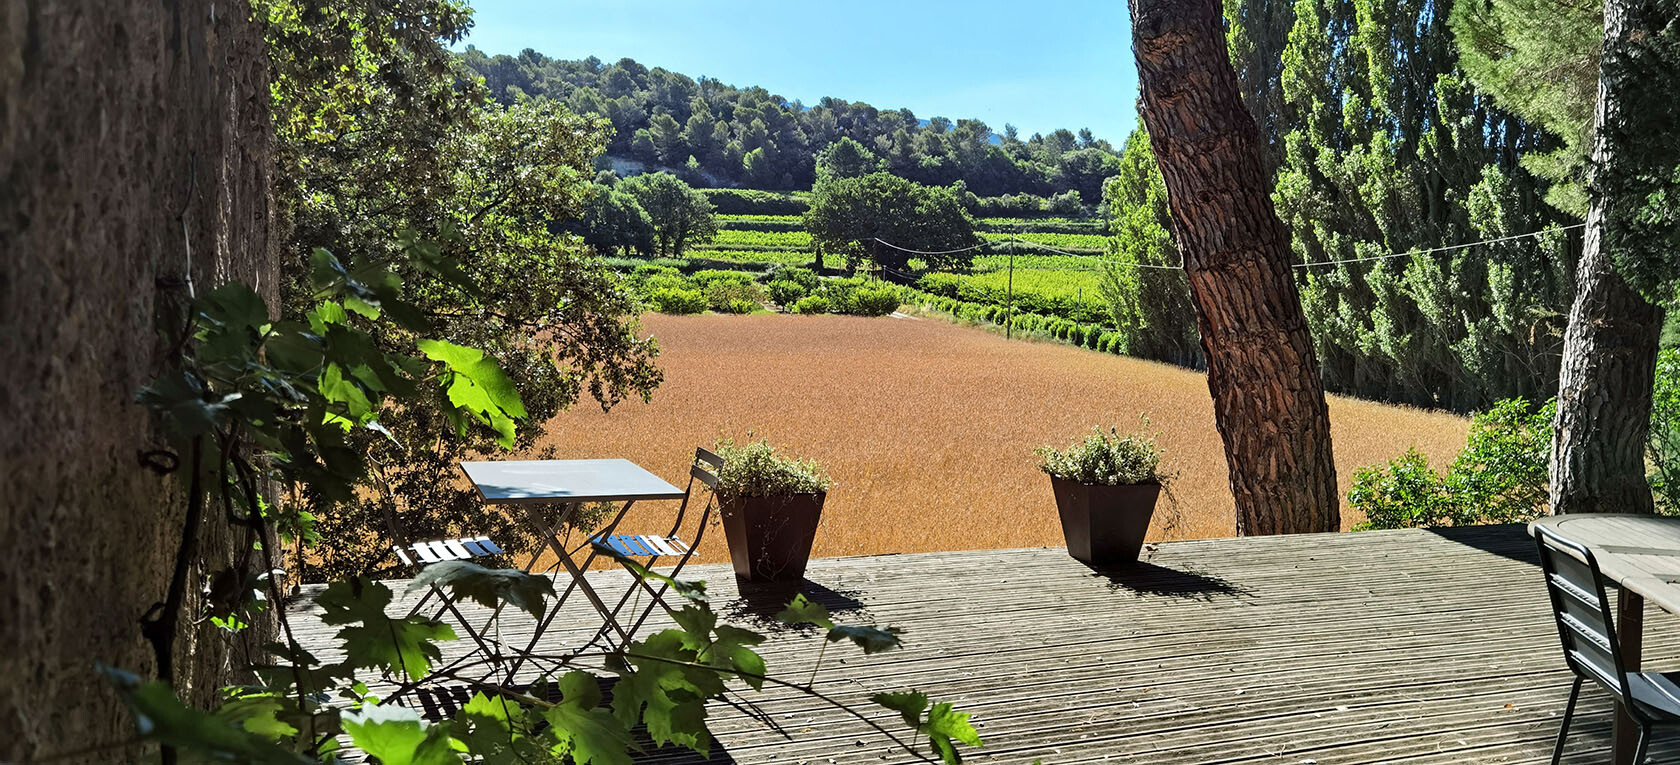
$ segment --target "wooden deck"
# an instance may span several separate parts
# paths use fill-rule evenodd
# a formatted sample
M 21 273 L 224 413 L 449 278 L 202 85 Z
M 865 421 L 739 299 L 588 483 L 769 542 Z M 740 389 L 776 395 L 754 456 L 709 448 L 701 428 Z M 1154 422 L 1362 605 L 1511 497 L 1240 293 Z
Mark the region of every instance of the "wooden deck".
M 866 709 L 869 693 L 915 687 L 972 713 L 987 746 L 972 752 L 972 762 L 1291 763 L 1547 763 L 1569 683 L 1529 539 L 1518 526 L 1438 531 L 1416 530 L 1181 542 L 1164 545 L 1136 570 L 1096 573 L 1055 549 L 955 552 L 814 560 L 804 590 L 835 612 L 838 621 L 904 627 L 906 649 L 866 658 L 854 650 L 829 650 L 817 687 Z M 779 733 L 723 704 L 710 712 L 718 742 L 708 763 L 891 763 L 916 761 L 859 723 L 796 692 L 745 692 L 783 729 Z M 773 635 L 763 649 L 773 674 L 797 680 L 809 675 L 821 639 L 771 624 L 787 593 L 741 597 L 726 566 L 696 566 L 684 578 L 707 579 L 720 614 Z M 1609 706 L 1601 693 L 1586 691 L 1566 762 L 1606 762 Z M 1673 616 L 1647 614 L 1646 666 L 1680 666 L 1680 630 Z M 330 656 L 330 629 L 312 620 L 307 599 L 291 606 L 307 648 Z M 1673 731 L 1673 747 L 1659 740 L 1654 762 L 1680 762 L 1680 731 Z M 666 750 L 642 759 L 671 765 L 703 762 L 695 756 Z M 624 585 L 626 574 L 595 572 L 603 592 Z M 530 629 L 521 617 L 504 618 L 504 635 Z M 591 613 L 575 597 L 563 618 Z M 578 640 L 572 628 L 549 633 L 556 640 Z

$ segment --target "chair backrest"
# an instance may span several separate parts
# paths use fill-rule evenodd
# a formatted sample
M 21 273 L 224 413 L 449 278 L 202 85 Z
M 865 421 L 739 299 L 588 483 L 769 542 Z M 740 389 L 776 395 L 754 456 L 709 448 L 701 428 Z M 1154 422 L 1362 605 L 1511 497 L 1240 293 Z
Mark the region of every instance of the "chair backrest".
M 1625 701 L 1631 698 L 1627 671 L 1622 656 L 1601 571 L 1593 553 L 1585 546 L 1564 538 L 1548 527 L 1536 527 L 1541 565 L 1566 659 L 1575 673 L 1595 680 Z
M 707 485 L 709 489 L 715 491 L 718 480 L 718 474 L 724 463 L 723 459 L 714 453 L 702 447 L 696 447 L 694 462 L 691 468 L 691 489 L 693 480 L 697 479 Z

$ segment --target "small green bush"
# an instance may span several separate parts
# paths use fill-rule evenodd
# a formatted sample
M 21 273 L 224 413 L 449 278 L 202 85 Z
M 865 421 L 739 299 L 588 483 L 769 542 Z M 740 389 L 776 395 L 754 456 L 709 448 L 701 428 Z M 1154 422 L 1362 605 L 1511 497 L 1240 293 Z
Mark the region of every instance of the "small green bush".
M 799 299 L 793 306 L 793 312 L 800 314 L 825 314 L 831 312 L 833 308 L 832 302 L 826 297 L 819 295 L 812 295 Z
M 750 284 L 753 280 L 752 275 L 741 271 L 717 269 L 706 269 L 695 272 L 689 278 L 703 289 L 715 283 Z
M 1074 441 L 1069 447 L 1059 450 L 1050 446 L 1038 447 L 1035 452 L 1039 459 L 1039 468 L 1051 476 L 1093 485 L 1126 485 L 1164 482 L 1165 478 L 1159 468 L 1161 454 L 1153 437 L 1144 433 L 1121 436 L 1114 427 L 1105 432 L 1097 427 L 1082 439 Z
M 820 277 L 809 268 L 794 266 L 772 269 L 765 275 L 768 280 L 778 280 L 789 281 L 799 285 L 809 292 L 816 290 L 820 282 Z
M 645 294 L 650 294 L 656 290 L 665 289 L 688 290 L 699 290 L 698 286 L 686 278 L 673 272 L 674 273 L 655 273 L 639 279 L 638 288 Z
M 640 263 L 633 268 L 631 275 L 632 279 L 644 280 L 657 276 L 670 276 L 681 277 L 677 269 L 671 266 Z
M 648 305 L 658 312 L 669 314 L 697 314 L 706 310 L 707 300 L 699 290 L 680 288 L 661 287 L 650 290 L 646 297 Z
M 1423 454 L 1413 448 L 1386 465 L 1358 469 L 1347 495 L 1350 506 L 1366 515 L 1367 520 L 1357 525 L 1356 529 L 1384 529 L 1429 526 L 1454 526 L 1525 521 L 1544 513 L 1548 499 L 1548 459 L 1555 402 L 1538 407 L 1520 399 L 1509 399 L 1473 416 L 1467 445 L 1442 476 L 1434 471 Z
M 791 306 L 809 294 L 810 290 L 806 287 L 794 281 L 785 279 L 777 279 L 767 283 L 767 289 L 770 299 L 778 305 Z
M 781 456 L 764 438 L 738 447 L 730 438 L 717 441 L 715 451 L 725 462 L 718 472 L 719 481 L 716 490 L 720 497 L 755 496 L 783 496 L 824 492 L 833 484 L 816 462 Z
M 713 310 L 725 313 L 749 313 L 760 305 L 762 294 L 761 288 L 750 280 L 736 281 L 716 278 L 703 285 L 702 290 L 706 304 Z
M 860 287 L 852 291 L 847 302 L 843 308 L 846 313 L 864 316 L 882 316 L 892 313 L 898 309 L 901 304 L 899 290 L 891 285 L 880 285 Z

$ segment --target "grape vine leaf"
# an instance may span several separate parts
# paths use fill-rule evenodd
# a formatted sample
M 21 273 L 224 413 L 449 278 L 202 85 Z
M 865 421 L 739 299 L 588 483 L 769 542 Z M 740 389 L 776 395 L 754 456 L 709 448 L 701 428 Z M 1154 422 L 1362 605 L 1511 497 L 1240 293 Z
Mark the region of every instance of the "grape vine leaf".
M 610 558 L 622 565 L 638 578 L 663 583 L 685 600 L 699 604 L 707 603 L 706 583 L 702 581 L 683 581 L 654 571 L 625 556 L 608 546 L 598 541 L 592 541 L 592 545 L 597 554 Z
M 572 671 L 560 679 L 561 701 L 542 713 L 551 726 L 551 733 L 558 743 L 553 752 L 557 756 L 569 757 L 575 765 L 629 765 L 632 761 L 628 753 L 633 747 L 627 727 L 608 710 L 599 706 L 601 695 L 597 680 L 591 673 Z
M 341 716 L 343 727 L 356 747 L 379 760 L 384 765 L 457 765 L 462 760 L 453 750 L 448 729 L 444 726 L 427 726 L 421 720 L 417 711 L 403 707 L 369 704 L 356 711 L 346 712 Z
M 813 625 L 826 629 L 831 629 L 835 626 L 826 607 L 810 600 L 802 593 L 796 595 L 786 608 L 777 614 L 776 619 L 781 622 L 792 626 Z
M 664 630 L 630 646 L 627 656 L 634 669 L 621 678 L 614 687 L 613 707 L 619 721 L 628 728 L 639 721 L 646 724 L 648 733 L 659 744 L 673 743 L 686 746 L 705 755 L 710 749 L 710 735 L 705 726 L 706 711 L 705 700 L 723 692 L 724 687 L 716 671 L 709 668 L 689 666 L 697 661 L 696 652 L 687 648 L 688 636 L 681 630 Z
M 427 339 L 418 341 L 417 347 L 427 357 L 446 365 L 450 373 L 443 378 L 444 392 L 452 405 L 471 414 L 481 422 L 490 426 L 498 433 L 498 440 L 506 447 L 511 448 L 514 442 L 514 426 L 512 418 L 525 418 L 527 414 L 516 388 L 503 370 L 481 350 L 457 345 L 441 340 Z
M 114 686 L 133 714 L 141 737 L 170 746 L 205 754 L 214 759 L 270 765 L 295 765 L 308 761 L 264 738 L 217 717 L 182 703 L 168 685 L 160 681 L 142 682 L 136 675 L 116 668 L 100 666 L 99 670 Z
M 361 625 L 347 626 L 336 634 L 344 646 L 347 662 L 358 667 L 380 668 L 388 672 L 402 671 L 410 680 L 423 677 L 441 654 L 434 641 L 457 639 L 453 629 L 446 624 L 417 617 L 390 619 L 383 610 L 392 601 L 392 592 L 384 584 L 358 577 L 331 583 L 315 602 L 323 609 L 322 622 L 329 625 Z
M 927 736 L 931 746 L 945 764 L 955 765 L 963 760 L 952 741 L 981 747 L 982 741 L 969 721 L 970 714 L 956 711 L 950 702 L 933 703 L 930 708 L 928 697 L 923 693 L 914 690 L 905 692 L 889 692 L 873 694 L 870 698 L 874 703 L 899 713 L 906 723 L 919 733 Z
M 542 619 L 547 606 L 546 598 L 555 595 L 551 578 L 510 568 L 492 569 L 466 561 L 439 561 L 427 566 L 408 585 L 409 592 L 432 585 L 449 588 L 455 596 L 467 598 L 486 607 L 493 608 L 503 602 L 531 614 L 534 618 Z
M 492 698 L 481 692 L 474 695 L 450 723 L 452 734 L 484 765 L 526 765 L 547 760 L 548 747 L 534 740 L 528 733 L 529 712 L 523 706 L 514 701 L 501 696 Z
M 890 626 L 883 628 L 871 626 L 836 625 L 830 628 L 826 638 L 831 642 L 837 642 L 848 639 L 861 648 L 866 655 L 885 651 L 900 647 L 902 642 L 899 636 L 903 631 L 899 628 Z

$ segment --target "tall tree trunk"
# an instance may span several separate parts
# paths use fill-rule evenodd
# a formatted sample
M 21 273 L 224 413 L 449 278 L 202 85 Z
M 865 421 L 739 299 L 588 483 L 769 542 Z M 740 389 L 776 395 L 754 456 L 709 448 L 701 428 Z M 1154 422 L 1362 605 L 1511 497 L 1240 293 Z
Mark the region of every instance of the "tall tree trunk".
M 1604 54 L 1602 61 L 1591 163 L 1590 196 L 1583 256 L 1577 267 L 1577 292 L 1566 329 L 1550 468 L 1551 512 L 1654 512 L 1652 495 L 1645 476 L 1644 452 L 1647 440 L 1653 383 L 1663 311 L 1631 288 L 1616 270 L 1607 240 L 1610 227 L 1628 225 L 1611 213 L 1616 201 L 1604 189 L 1619 177 L 1641 172 L 1636 159 L 1639 148 L 1622 144 L 1621 137 L 1639 133 L 1620 124 L 1641 115 L 1622 110 L 1628 88 L 1653 87 L 1626 75 L 1616 58 L 1629 55 L 1630 37 L 1656 31 L 1636 28 L 1631 17 L 1656 17 L 1645 7 L 1651 0 L 1606 0 Z
M 1183 255 L 1206 358 L 1217 427 L 1224 441 L 1239 534 L 1248 535 L 1338 530 L 1339 508 L 1327 410 L 1318 364 L 1291 270 L 1288 230 L 1273 210 L 1257 125 L 1243 106 L 1236 77 L 1228 58 L 1218 0 L 1131 0 L 1134 46 L 1142 89 L 1141 113 L 1165 181 L 1176 240 Z

